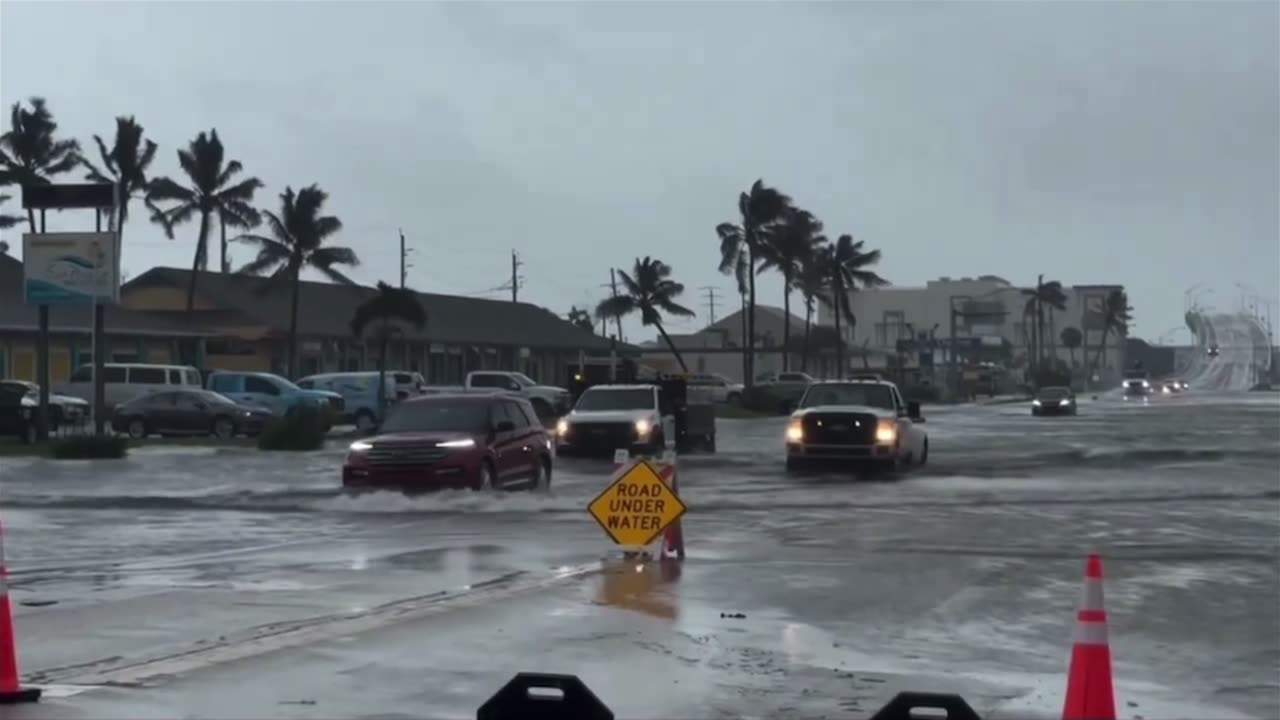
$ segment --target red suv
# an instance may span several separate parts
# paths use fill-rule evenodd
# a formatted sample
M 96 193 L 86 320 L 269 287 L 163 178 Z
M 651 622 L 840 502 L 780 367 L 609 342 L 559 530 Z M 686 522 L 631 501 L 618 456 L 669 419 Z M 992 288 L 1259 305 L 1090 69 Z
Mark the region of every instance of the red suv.
M 375 436 L 352 443 L 343 468 L 343 487 L 354 490 L 380 488 L 407 490 L 431 490 L 448 488 L 505 489 L 520 486 L 530 490 L 549 487 L 553 457 L 553 443 L 527 399 L 509 394 L 432 394 L 399 402 L 390 413 Z

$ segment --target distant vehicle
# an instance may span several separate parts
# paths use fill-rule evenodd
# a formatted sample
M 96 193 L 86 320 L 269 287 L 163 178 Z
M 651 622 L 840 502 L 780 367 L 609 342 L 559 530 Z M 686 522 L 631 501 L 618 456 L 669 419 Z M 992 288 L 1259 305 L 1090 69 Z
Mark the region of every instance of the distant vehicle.
M 539 384 L 523 373 L 503 371 L 474 371 L 467 374 L 463 386 L 469 390 L 475 389 L 504 390 L 517 393 L 529 400 L 541 419 L 551 418 L 567 412 L 571 404 L 570 392 L 564 388 Z
M 110 423 L 114 431 L 138 439 L 154 434 L 165 435 L 212 435 L 219 438 L 230 438 L 238 434 L 257 435 L 273 417 L 271 412 L 263 408 L 239 404 L 227 397 L 211 391 L 198 389 L 185 389 L 145 394 L 116 407 Z
M 1159 383 L 1160 390 L 1162 394 L 1172 394 L 1181 393 L 1184 388 L 1184 384 L 1176 380 L 1167 380 Z
M 553 443 L 529 401 L 511 393 L 441 393 L 405 400 L 390 410 L 377 435 L 351 444 L 342 472 L 342 485 L 349 490 L 385 489 L 420 491 L 453 488 L 482 490 L 507 489 L 517 485 L 532 489 L 549 488 L 554 458 Z
M 58 427 L 66 425 L 78 425 L 88 417 L 90 404 L 84 400 L 73 396 L 51 392 L 48 396 L 50 433 L 56 431 Z M 23 394 L 34 404 L 38 405 L 39 392 L 40 386 L 36 383 L 20 380 L 2 380 L 0 386 L 10 391 Z
M 557 452 L 563 455 L 578 453 L 612 454 L 617 448 L 645 454 L 659 454 L 676 437 L 675 417 L 659 386 L 650 384 L 606 385 L 592 386 L 583 392 L 570 412 L 558 421 L 556 429 Z
M 1214 345 L 1210 345 L 1207 351 L 1207 355 L 1210 357 L 1218 357 L 1220 354 L 1220 347 L 1216 344 L 1212 344 Z
M 26 395 L 25 389 L 10 385 L 0 385 L 0 436 L 17 437 L 22 443 L 33 444 L 38 440 L 38 433 L 35 404 Z
M 336 393 L 342 398 L 341 423 L 354 425 L 362 432 L 372 431 L 383 418 L 385 411 L 378 408 L 378 372 L 374 371 L 317 374 L 300 379 L 296 385 L 305 390 L 318 390 Z M 420 385 L 412 375 L 407 373 L 393 373 L 389 371 L 385 375 L 384 402 L 388 405 L 422 394 L 425 383 Z
M 335 416 L 341 416 L 345 407 L 343 396 L 332 391 L 304 389 L 283 377 L 271 373 L 216 371 L 207 377 L 207 388 L 225 396 L 240 404 L 265 408 L 274 415 L 281 416 L 296 408 L 328 408 L 334 411 Z
M 169 389 L 198 388 L 202 386 L 200 371 L 191 366 L 135 363 L 106 363 L 104 367 L 104 394 L 107 410 L 143 394 Z M 50 391 L 72 396 L 93 404 L 93 365 L 86 364 L 78 368 L 70 377 L 67 383 L 57 384 Z
M 895 471 L 927 462 L 929 450 L 928 435 L 922 426 L 925 421 L 918 402 L 904 402 L 896 383 L 880 380 L 859 380 L 855 381 L 825 381 L 812 384 L 801 398 L 798 409 L 792 414 L 785 433 L 787 470 L 796 470 L 814 461 L 830 460 L 859 469 L 880 469 Z
M 1123 393 L 1126 398 L 1139 397 L 1148 397 L 1152 392 L 1152 384 L 1147 378 L 1131 378 L 1125 380 L 1123 386 Z
M 1031 411 L 1033 416 L 1064 415 L 1077 415 L 1077 403 L 1076 398 L 1071 388 L 1063 386 L 1048 386 L 1040 389 L 1035 399 L 1033 399 Z
M 768 392 L 780 401 L 779 411 L 783 413 L 789 413 L 795 408 L 807 389 L 814 383 L 818 381 L 809 374 L 801 372 L 782 372 L 778 373 L 769 373 L 762 376 L 756 386 Z
M 686 376 L 690 394 L 696 394 L 712 402 L 725 403 L 736 405 L 741 403 L 744 385 L 733 381 L 724 375 L 716 373 L 695 373 Z

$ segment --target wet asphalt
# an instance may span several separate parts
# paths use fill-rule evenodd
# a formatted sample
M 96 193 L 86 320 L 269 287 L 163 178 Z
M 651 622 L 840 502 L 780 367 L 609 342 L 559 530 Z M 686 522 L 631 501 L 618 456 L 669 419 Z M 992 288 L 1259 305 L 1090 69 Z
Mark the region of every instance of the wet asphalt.
M 677 575 L 621 563 L 585 507 L 608 480 L 607 462 L 560 460 L 549 494 L 455 492 L 412 498 L 389 492 L 349 499 L 337 490 L 343 447 L 295 457 L 226 448 L 144 448 L 123 461 L 76 463 L 0 458 L 0 501 L 24 675 L 50 688 L 41 706 L 4 709 L 2 717 L 465 717 L 512 673 L 521 669 L 580 673 L 621 717 L 867 717 L 900 687 L 957 689 L 989 716 L 1058 714 L 1084 552 L 1103 553 L 1121 717 L 1173 717 L 1161 708 L 1201 708 L 1201 717 L 1280 717 L 1280 607 L 1280 403 L 1276 395 L 1189 393 L 1143 402 L 1084 399 L 1078 417 L 1032 418 L 1026 405 L 929 408 L 930 465 L 896 481 L 857 480 L 835 472 L 790 477 L 782 470 L 781 419 L 720 421 L 720 453 L 680 459 L 689 556 Z

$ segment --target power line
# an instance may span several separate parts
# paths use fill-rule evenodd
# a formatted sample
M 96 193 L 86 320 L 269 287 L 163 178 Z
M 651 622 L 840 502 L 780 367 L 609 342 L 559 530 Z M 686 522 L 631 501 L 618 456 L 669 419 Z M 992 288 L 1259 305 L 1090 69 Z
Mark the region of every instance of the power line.
M 716 321 L 716 294 L 717 288 L 713 286 L 705 286 L 699 289 L 704 290 L 707 294 L 707 300 L 706 304 L 709 308 L 709 325 L 714 325 Z

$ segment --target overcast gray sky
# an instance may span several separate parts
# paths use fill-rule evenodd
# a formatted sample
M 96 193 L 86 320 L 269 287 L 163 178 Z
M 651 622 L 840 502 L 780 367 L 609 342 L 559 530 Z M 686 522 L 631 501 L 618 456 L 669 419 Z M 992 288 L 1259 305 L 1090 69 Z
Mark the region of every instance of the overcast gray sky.
M 831 235 L 849 232 L 885 253 L 879 272 L 899 286 L 943 276 L 997 274 L 1026 285 L 1040 272 L 1066 283 L 1122 283 L 1128 287 L 1139 334 L 1154 337 L 1181 323 L 1184 290 L 1199 281 L 1214 284 L 1219 305 L 1233 305 L 1241 282 L 1280 302 L 1280 3 L 1266 2 L 643 3 L 193 2 L 4 2 L 0 4 L 0 102 L 45 96 L 65 131 L 90 144 L 93 132 L 110 138 L 115 114 L 135 114 L 162 150 L 153 171 L 178 176 L 174 151 L 201 130 L 217 127 L 231 155 L 268 184 L 257 204 L 273 208 L 283 187 L 320 183 L 346 227 L 340 238 L 365 260 L 354 276 L 366 282 L 397 279 L 397 227 L 403 227 L 415 252 L 409 282 L 420 290 L 471 294 L 505 282 L 513 246 L 525 261 L 523 298 L 560 311 L 602 298 L 610 266 L 629 267 L 635 255 L 651 254 L 672 264 L 699 319 L 672 327 L 686 332 L 707 321 L 703 286 L 713 285 L 732 303 L 733 282 L 717 273 L 716 222 L 734 218 L 737 194 L 760 176 L 824 219 Z M 158 229 L 137 221 L 126 231 L 125 268 L 135 275 L 155 264 L 190 266 L 194 223 L 169 242 Z M 781 305 L 781 283 L 766 275 L 760 301 Z M 232 247 L 237 266 L 251 257 L 249 249 Z M 634 326 L 629 340 L 653 335 Z

